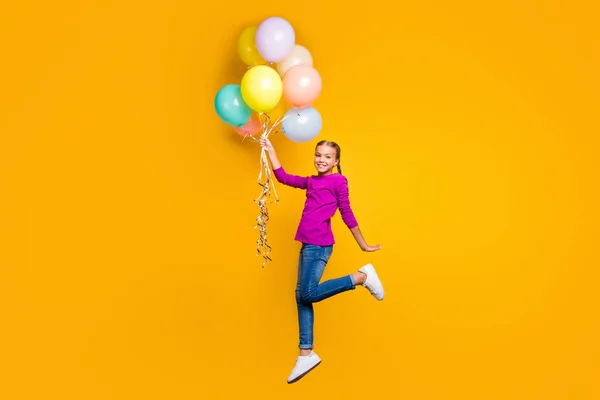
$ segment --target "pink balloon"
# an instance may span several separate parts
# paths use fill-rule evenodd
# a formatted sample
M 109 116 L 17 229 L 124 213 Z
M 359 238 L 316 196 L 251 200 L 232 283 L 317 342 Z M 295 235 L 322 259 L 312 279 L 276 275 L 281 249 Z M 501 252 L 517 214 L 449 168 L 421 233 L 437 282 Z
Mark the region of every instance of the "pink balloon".
M 255 113 L 247 123 L 240 127 L 235 127 L 234 129 L 239 135 L 244 136 L 248 136 L 248 135 L 252 136 L 262 131 L 263 127 L 259 118 Z
M 320 75 L 316 69 L 309 65 L 297 65 L 290 68 L 285 74 L 282 81 L 283 85 L 283 95 L 286 101 L 295 108 L 302 108 L 311 105 L 320 95 L 322 88 L 322 81 Z
M 273 62 L 279 62 L 285 60 L 291 53 L 295 44 L 295 33 L 293 28 L 287 20 L 279 17 L 269 17 L 259 24 L 255 37 L 255 42 L 258 52 L 266 61 Z

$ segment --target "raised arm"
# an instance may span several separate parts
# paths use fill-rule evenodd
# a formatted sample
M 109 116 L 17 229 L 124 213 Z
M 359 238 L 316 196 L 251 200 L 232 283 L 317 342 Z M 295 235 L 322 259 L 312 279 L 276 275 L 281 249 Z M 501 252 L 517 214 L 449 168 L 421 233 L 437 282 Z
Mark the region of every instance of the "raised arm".
M 267 153 L 270 159 L 273 170 L 275 170 L 281 168 L 281 164 L 278 159 L 274 148 L 271 143 L 269 139 L 264 136 L 261 136 L 259 140 L 261 146 Z
M 352 232 L 353 236 L 363 251 L 372 252 L 380 249 L 380 245 L 371 246 L 367 244 L 366 240 L 364 238 L 350 205 L 348 183 L 347 178 L 342 176 L 342 179 L 337 188 L 337 196 L 339 211 L 344 222 L 351 232 Z
M 289 174 L 285 171 L 278 159 L 274 148 L 270 142 L 267 137 L 261 136 L 260 141 L 261 147 L 266 151 L 270 159 L 274 174 L 277 180 L 281 183 L 285 185 L 300 189 L 306 189 L 308 184 L 308 178 Z

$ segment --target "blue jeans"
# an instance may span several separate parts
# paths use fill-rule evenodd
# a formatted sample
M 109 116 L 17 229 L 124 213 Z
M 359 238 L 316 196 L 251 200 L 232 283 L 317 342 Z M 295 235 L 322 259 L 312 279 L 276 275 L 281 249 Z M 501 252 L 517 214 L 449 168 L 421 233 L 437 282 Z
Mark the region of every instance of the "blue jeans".
M 327 298 L 346 291 L 355 289 L 355 284 L 353 275 L 349 275 L 333 279 L 320 283 L 325 268 L 333 250 L 333 246 L 322 246 L 303 244 L 300 252 L 298 268 L 298 279 L 296 289 L 296 300 L 298 312 L 299 332 L 299 349 L 312 349 L 314 338 L 314 316 L 313 303 L 319 302 Z

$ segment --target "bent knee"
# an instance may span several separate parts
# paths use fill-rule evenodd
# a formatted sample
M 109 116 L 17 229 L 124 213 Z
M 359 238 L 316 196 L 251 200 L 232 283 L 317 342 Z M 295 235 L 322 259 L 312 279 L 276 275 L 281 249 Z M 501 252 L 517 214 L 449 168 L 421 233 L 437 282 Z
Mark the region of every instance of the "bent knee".
M 313 303 L 315 299 L 314 294 L 312 291 L 304 291 L 300 293 L 300 300 L 305 303 Z

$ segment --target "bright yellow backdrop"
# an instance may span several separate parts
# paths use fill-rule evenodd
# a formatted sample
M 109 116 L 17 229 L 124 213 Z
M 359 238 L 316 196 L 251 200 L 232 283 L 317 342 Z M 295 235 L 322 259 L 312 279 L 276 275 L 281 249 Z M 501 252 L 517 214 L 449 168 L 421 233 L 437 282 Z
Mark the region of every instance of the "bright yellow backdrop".
M 0 36 L 2 53 L 0 141 L 1 193 L 0 298 L 2 306 L 0 399 L 201 399 L 206 398 L 343 399 L 600 399 L 600 335 L 598 175 L 599 102 L 597 9 L 583 2 L 533 1 L 434 1 L 398 3 L 396 12 L 380 0 L 353 7 L 347 1 L 257 2 L 140 1 L 23 2 L 1 7 Z M 285 381 L 298 353 L 294 289 L 298 247 L 293 238 L 303 202 L 303 192 L 277 185 L 281 201 L 270 207 L 269 237 L 274 261 L 263 268 L 254 251 L 259 146 L 244 141 L 218 119 L 212 104 L 219 87 L 240 81 L 245 67 L 236 54 L 236 38 L 245 27 L 272 15 L 284 16 L 296 28 L 297 42 L 310 49 L 323 80 L 323 91 L 316 105 L 325 120 L 322 134 L 311 143 L 295 144 L 278 135 L 272 139 L 288 172 L 313 174 L 311 155 L 317 139 L 339 141 L 354 210 L 368 242 L 383 244 L 382 252 L 362 254 L 338 216 L 334 223 L 337 243 L 325 277 L 349 273 L 369 261 L 377 266 L 386 288 L 386 299 L 379 304 L 363 288 L 316 305 L 316 347 L 324 363 L 301 382 L 289 387 Z

